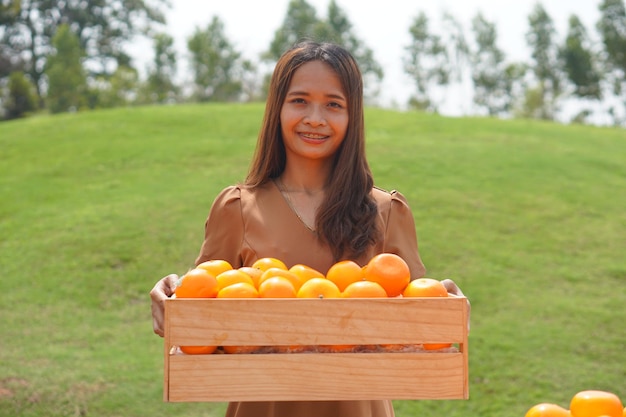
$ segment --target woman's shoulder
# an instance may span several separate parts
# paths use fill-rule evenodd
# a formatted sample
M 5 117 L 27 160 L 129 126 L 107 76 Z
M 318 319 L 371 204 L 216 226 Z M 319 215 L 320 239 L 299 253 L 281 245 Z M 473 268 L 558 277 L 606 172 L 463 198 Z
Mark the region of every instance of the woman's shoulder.
M 271 184 L 267 183 L 253 187 L 242 184 L 229 185 L 221 190 L 216 197 L 214 204 L 223 205 L 228 205 L 235 202 L 244 203 L 248 201 L 257 201 L 264 196 L 270 194 Z
M 374 186 L 372 190 L 372 195 L 377 202 L 379 206 L 383 205 L 390 204 L 395 201 L 399 202 L 405 205 L 409 205 L 408 204 L 407 200 L 403 194 L 397 190 L 388 191 L 380 187 Z
M 233 201 L 241 199 L 241 186 L 237 185 L 229 185 L 221 190 L 216 196 L 214 204 L 226 204 Z

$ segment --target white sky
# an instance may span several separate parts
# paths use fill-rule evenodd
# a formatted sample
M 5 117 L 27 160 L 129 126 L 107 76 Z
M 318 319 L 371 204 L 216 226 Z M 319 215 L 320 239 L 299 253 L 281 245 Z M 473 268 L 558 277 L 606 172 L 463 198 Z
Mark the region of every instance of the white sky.
M 507 61 L 527 59 L 529 52 L 525 42 L 525 34 L 528 29 L 528 17 L 536 4 L 537 0 L 441 0 L 437 1 L 417 0 L 336 0 L 338 5 L 346 12 L 356 34 L 369 47 L 373 50 L 375 59 L 383 66 L 385 73 L 381 91 L 383 102 L 388 103 L 393 101 L 404 104 L 414 89 L 413 83 L 403 74 L 402 61 L 405 46 L 411 41 L 408 30 L 415 17 L 423 10 L 429 18 L 432 30 L 436 30 L 443 11 L 448 11 L 464 26 L 466 36 L 470 38 L 471 19 L 480 11 L 488 20 L 496 23 L 499 46 L 507 53 Z M 213 16 L 217 14 L 224 23 L 226 34 L 246 58 L 255 61 L 261 52 L 267 50 L 277 28 L 282 24 L 290 0 L 172 0 L 173 7 L 167 14 L 167 32 L 174 37 L 179 55 L 179 71 L 184 72 L 186 41 L 196 27 L 206 28 Z M 599 17 L 598 6 L 601 0 L 542 0 L 541 3 L 555 23 L 560 41 L 566 34 L 568 18 L 574 13 L 582 20 L 591 36 L 597 38 L 595 25 Z M 324 18 L 330 0 L 308 0 L 309 4 L 315 7 L 319 18 Z M 147 53 L 145 60 L 151 59 L 152 45 L 137 45 L 135 49 L 141 48 L 140 55 Z

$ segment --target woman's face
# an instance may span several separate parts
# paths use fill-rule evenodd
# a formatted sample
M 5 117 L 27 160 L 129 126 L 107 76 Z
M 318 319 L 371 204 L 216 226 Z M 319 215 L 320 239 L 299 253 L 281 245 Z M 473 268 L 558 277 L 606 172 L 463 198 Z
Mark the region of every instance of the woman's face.
M 348 101 L 343 89 L 339 78 L 329 65 L 319 61 L 312 61 L 302 65 L 294 74 L 281 109 L 280 118 L 282 135 L 288 160 L 308 159 L 315 160 L 330 160 L 331 156 L 335 153 L 345 138 L 349 120 L 348 109 Z

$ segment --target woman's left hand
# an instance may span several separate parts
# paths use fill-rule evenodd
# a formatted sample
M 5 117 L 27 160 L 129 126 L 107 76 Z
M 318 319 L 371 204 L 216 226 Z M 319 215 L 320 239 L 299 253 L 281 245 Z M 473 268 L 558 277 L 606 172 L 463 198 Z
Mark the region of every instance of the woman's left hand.
M 460 297 L 466 297 L 461 290 L 452 279 L 445 279 L 441 281 L 450 295 Z M 470 327 L 470 321 L 471 305 L 469 301 L 466 296 L 468 307 L 468 331 Z

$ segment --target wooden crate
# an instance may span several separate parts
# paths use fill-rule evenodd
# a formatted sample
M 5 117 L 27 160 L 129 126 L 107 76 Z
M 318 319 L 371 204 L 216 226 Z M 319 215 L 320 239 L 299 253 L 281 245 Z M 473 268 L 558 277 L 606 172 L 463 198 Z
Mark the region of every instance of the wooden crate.
M 339 400 L 388 399 L 468 399 L 468 305 L 464 297 L 440 298 L 340 299 L 171 299 L 165 301 L 164 376 L 164 400 L 170 402 L 229 401 Z M 361 345 L 382 344 L 415 344 L 419 343 L 453 343 L 459 348 L 452 351 L 428 351 L 365 353 L 275 353 L 187 355 L 174 353 L 174 346 L 235 345 L 272 346 L 353 344 Z

